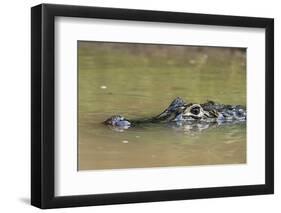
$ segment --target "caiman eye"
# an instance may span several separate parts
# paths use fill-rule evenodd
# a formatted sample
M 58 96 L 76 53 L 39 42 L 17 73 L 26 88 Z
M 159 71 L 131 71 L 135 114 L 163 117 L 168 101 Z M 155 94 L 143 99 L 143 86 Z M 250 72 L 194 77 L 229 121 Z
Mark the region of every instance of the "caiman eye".
M 192 114 L 197 115 L 200 113 L 200 107 L 196 106 L 197 107 L 193 107 L 190 111 Z

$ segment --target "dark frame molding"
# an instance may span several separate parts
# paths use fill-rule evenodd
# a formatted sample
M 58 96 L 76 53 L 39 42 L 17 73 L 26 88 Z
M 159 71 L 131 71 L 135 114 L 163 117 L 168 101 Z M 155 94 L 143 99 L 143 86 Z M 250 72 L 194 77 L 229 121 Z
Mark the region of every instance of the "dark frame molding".
M 274 19 L 250 17 L 215 15 L 172 12 L 142 10 L 120 9 L 96 7 L 43 4 L 31 8 L 31 204 L 42 209 L 51 208 L 70 207 L 113 204 L 148 202 L 204 198 L 210 198 L 267 194 L 274 194 Z M 56 16 L 123 20 L 155 22 L 210 25 L 246 27 L 257 28 L 264 28 L 266 32 L 265 76 L 266 102 L 265 169 L 265 184 L 257 185 L 216 187 L 212 188 L 186 189 L 122 193 L 64 196 L 55 197 L 54 193 L 55 186 L 54 157 L 54 135 L 55 131 L 54 124 L 54 46 L 54 21 Z

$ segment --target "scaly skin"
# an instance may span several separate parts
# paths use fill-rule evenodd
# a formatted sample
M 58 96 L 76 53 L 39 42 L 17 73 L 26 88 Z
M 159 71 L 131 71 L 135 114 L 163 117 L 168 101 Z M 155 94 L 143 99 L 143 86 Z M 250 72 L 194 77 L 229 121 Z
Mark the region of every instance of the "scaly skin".
M 134 120 L 129 120 L 119 115 L 115 115 L 107 119 L 104 124 L 121 129 L 125 129 L 147 123 L 168 123 L 174 125 L 196 125 L 211 124 L 234 123 L 246 121 L 246 108 L 242 106 L 238 105 L 229 105 L 219 104 L 211 101 L 201 104 L 186 103 L 183 99 L 178 97 L 172 101 L 170 105 L 160 114 L 156 116 L 149 118 Z

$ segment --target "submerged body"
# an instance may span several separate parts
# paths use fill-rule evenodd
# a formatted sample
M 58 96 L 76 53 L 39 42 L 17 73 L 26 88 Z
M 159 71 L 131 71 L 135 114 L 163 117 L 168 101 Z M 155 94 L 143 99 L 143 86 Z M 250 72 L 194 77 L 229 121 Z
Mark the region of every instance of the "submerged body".
M 151 123 L 166 123 L 174 127 L 181 127 L 193 129 L 193 128 L 204 129 L 208 128 L 208 127 L 217 125 L 244 122 L 246 121 L 246 108 L 240 105 L 229 105 L 219 104 L 212 101 L 207 101 L 206 103 L 200 104 L 187 103 L 182 99 L 178 97 L 174 100 L 171 103 L 162 113 L 156 116 L 149 118 L 145 119 L 131 120 L 125 118 L 119 115 L 115 115 L 107 119 L 104 123 L 115 128 L 122 129 L 127 129 L 131 127 L 138 126 L 142 124 Z

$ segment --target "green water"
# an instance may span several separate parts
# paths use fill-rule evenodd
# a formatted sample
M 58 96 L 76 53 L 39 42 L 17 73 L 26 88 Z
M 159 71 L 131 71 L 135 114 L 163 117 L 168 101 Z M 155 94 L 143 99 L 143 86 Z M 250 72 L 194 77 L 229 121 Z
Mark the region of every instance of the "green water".
M 158 114 L 164 110 L 175 97 L 180 97 L 187 101 L 200 103 L 210 100 L 228 104 L 241 104 L 246 106 L 246 51 L 242 49 L 228 48 L 217 48 L 162 45 L 120 44 L 93 42 L 79 42 L 78 48 L 79 106 L 78 168 L 80 170 L 131 168 L 202 165 L 246 163 L 246 124 L 241 124 L 223 126 L 197 131 L 189 131 L 185 129 L 173 128 L 162 125 L 147 125 L 141 128 L 131 128 L 122 132 L 115 131 L 100 123 L 112 115 L 119 114 L 129 119 L 149 117 Z

